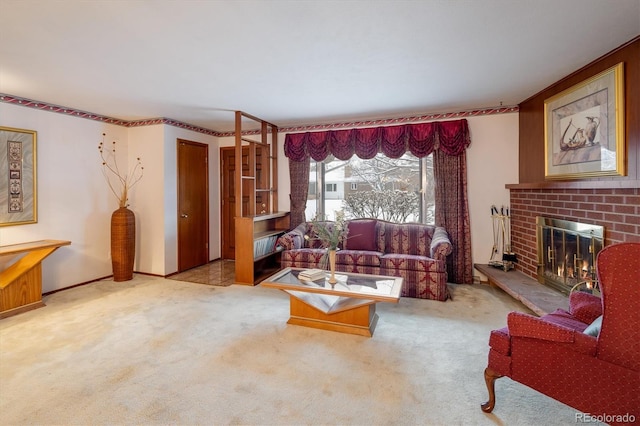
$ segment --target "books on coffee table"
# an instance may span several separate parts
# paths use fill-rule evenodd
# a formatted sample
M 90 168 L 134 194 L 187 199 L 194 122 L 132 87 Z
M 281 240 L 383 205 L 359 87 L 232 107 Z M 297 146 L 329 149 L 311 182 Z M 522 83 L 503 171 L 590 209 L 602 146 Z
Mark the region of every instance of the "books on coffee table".
M 301 271 L 298 276 L 299 279 L 303 280 L 314 281 L 320 279 L 324 279 L 326 276 L 326 271 L 321 269 L 307 269 L 302 271 Z

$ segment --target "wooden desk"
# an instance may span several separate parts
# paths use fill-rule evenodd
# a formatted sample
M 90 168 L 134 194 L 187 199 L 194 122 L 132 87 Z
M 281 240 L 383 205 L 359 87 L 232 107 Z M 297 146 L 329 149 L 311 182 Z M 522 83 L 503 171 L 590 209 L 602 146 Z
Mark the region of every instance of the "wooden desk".
M 42 272 L 41 261 L 63 245 L 70 245 L 71 241 L 49 240 L 42 240 L 5 246 L 0 246 L 0 257 L 27 253 L 0 273 L 0 319 L 44 306 L 42 299 Z

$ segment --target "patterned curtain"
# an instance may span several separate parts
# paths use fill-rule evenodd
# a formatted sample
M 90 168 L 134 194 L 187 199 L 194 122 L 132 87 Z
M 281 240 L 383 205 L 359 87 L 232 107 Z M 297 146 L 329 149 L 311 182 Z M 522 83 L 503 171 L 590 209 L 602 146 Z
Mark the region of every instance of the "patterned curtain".
M 471 256 L 471 246 L 469 212 L 468 206 L 466 160 L 466 150 L 456 156 L 449 155 L 441 150 L 435 150 L 434 156 L 435 200 L 436 205 L 435 218 L 436 225 L 444 227 L 447 231 L 453 246 L 453 252 L 447 259 L 448 282 L 471 284 L 473 280 L 473 268 Z
M 307 155 L 306 161 L 293 161 L 289 160 L 289 170 L 291 186 L 290 199 L 290 225 L 291 229 L 306 221 L 305 212 L 308 195 L 309 187 L 310 159 Z
M 420 159 L 434 153 L 434 166 L 436 201 L 436 225 L 444 227 L 448 232 L 454 248 L 453 254 L 448 259 L 449 281 L 457 283 L 472 283 L 472 271 L 471 248 L 467 190 L 466 150 L 470 143 L 467 119 L 458 120 L 366 128 L 286 134 L 284 147 L 285 155 L 289 158 L 292 189 L 291 194 L 291 225 L 295 226 L 304 221 L 304 211 L 307 198 L 310 158 L 316 161 L 322 161 L 331 154 L 341 160 L 346 160 L 354 154 L 363 159 L 370 159 L 380 152 L 391 158 L 400 158 L 407 150 Z
M 436 122 L 367 128 L 361 128 L 300 133 L 290 133 L 285 136 L 284 153 L 291 161 L 302 161 L 309 157 L 316 161 L 322 161 L 331 155 L 340 160 L 348 160 L 353 154 L 363 159 L 372 159 L 379 153 L 383 153 L 389 158 L 399 158 L 408 151 L 418 158 L 430 155 L 436 146 L 436 140 L 442 139 L 440 147 L 451 155 L 458 155 L 460 149 L 466 149 L 465 143 L 468 138 L 466 120 L 456 120 L 445 122 Z

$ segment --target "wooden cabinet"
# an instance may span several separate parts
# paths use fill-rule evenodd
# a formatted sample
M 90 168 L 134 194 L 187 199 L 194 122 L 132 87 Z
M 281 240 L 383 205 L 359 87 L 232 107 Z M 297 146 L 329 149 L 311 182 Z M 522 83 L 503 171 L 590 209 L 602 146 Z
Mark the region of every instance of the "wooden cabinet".
M 269 275 L 280 269 L 280 251 L 276 249 L 276 240 L 288 230 L 290 222 L 289 217 L 289 212 L 277 212 L 270 214 L 266 214 L 249 217 L 236 217 L 235 221 L 236 239 L 235 282 L 241 284 L 254 285 Z
M 253 285 L 279 268 L 279 254 L 275 249 L 275 243 L 278 237 L 289 228 L 289 212 L 278 212 L 277 161 L 278 155 L 277 144 L 278 130 L 277 126 L 241 111 L 236 111 L 235 142 L 235 223 L 235 279 L 236 283 Z

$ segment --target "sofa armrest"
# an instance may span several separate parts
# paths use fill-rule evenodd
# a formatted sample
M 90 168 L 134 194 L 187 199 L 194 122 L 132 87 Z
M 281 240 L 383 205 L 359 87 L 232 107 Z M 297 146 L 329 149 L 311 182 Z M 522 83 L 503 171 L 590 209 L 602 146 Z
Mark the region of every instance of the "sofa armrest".
M 436 227 L 434 233 L 431 243 L 430 250 L 430 255 L 432 259 L 445 261 L 448 255 L 452 253 L 453 247 L 449 238 L 447 231 L 442 227 Z
M 575 291 L 570 294 L 569 303 L 569 311 L 572 316 L 586 324 L 590 324 L 598 317 L 603 314 L 603 310 L 601 298 L 585 292 Z
M 307 223 L 302 223 L 292 230 L 288 232 L 281 236 L 278 240 L 277 245 L 281 246 L 285 250 L 290 250 L 299 249 L 304 247 L 304 236 L 306 232 Z
M 537 317 L 528 314 L 517 312 L 510 312 L 507 318 L 508 328 L 510 336 L 515 337 L 525 337 L 557 342 L 574 342 L 576 330 L 549 322 Z

